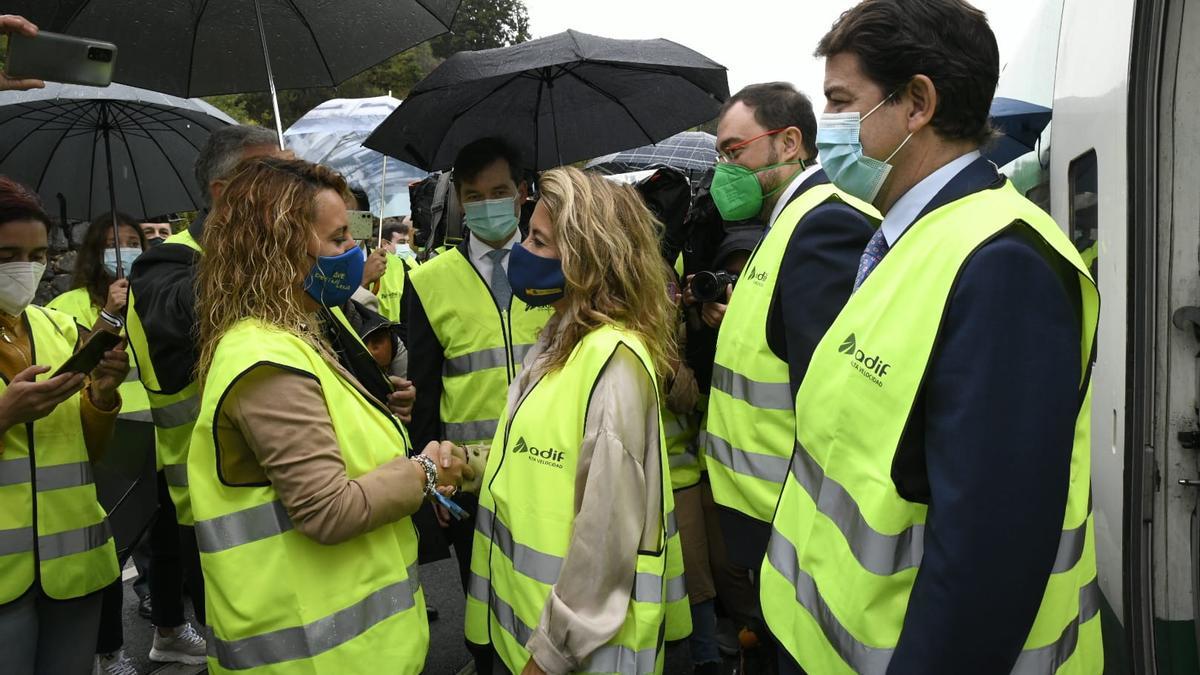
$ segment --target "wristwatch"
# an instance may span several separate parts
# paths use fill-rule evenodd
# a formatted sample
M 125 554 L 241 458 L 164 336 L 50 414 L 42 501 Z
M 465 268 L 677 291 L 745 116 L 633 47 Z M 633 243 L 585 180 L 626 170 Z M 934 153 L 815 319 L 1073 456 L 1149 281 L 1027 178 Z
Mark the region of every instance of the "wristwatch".
M 100 318 L 115 328 L 120 329 L 124 328 L 124 322 L 121 318 L 110 313 L 103 309 L 100 310 Z
M 424 489 L 424 495 L 431 498 L 436 493 L 437 483 L 437 469 L 433 460 L 426 456 L 422 455 L 418 455 L 410 459 L 422 467 L 426 475 L 426 481 Z

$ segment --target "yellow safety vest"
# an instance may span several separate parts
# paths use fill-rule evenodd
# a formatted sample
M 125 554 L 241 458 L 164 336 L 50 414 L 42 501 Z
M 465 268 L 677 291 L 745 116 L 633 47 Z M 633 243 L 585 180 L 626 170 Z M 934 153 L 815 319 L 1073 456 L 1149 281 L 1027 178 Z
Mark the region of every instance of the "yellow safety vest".
M 410 279 L 442 348 L 444 359 L 440 413 L 446 439 L 459 443 L 486 443 L 493 439 L 505 406 L 508 386 L 519 371 L 524 358 L 552 313 L 549 307 L 530 307 L 514 296 L 509 308 L 498 308 L 486 283 L 459 249 L 451 249 L 409 273 Z
M 137 311 L 135 298 L 131 288 L 128 301 L 126 325 L 131 355 L 138 361 L 140 379 L 149 399 L 151 416 L 155 426 L 157 465 L 164 475 L 176 511 L 177 523 L 190 526 L 194 521 L 188 495 L 187 470 L 188 444 L 199 410 L 200 401 L 198 384 L 193 380 L 181 390 L 174 392 L 165 392 L 159 382 L 153 364 L 145 331 Z M 187 229 L 168 238 L 163 244 L 181 244 L 202 254 L 203 250 Z
M 424 602 L 418 578 L 416 531 L 408 517 L 337 544 L 321 544 L 296 531 L 272 484 L 229 485 L 220 474 L 214 427 L 224 397 L 239 378 L 257 365 L 269 364 L 313 377 L 321 386 L 348 476 L 353 479 L 408 453 L 411 447 L 406 431 L 383 404 L 365 397 L 302 339 L 251 319 L 236 324 L 219 341 L 204 388 L 200 415 L 192 435 L 188 471 L 198 547 L 206 583 L 205 598 L 211 629 L 208 665 L 210 672 L 295 673 L 420 673 L 424 666 L 429 636 Z
M 1080 409 L 1076 421 L 1067 504 L 1058 554 L 1038 614 L 1014 669 L 1016 673 L 1099 673 L 1103 667 L 1093 521 L 1090 504 L 1090 384 L 1087 366 L 1095 339 L 1099 302 L 1097 290 L 1077 251 L 1049 216 L 1019 194 L 1009 183 L 1004 188 L 977 192 L 932 212 L 913 225 L 855 293 L 818 346 L 796 399 L 796 450 L 773 522 L 773 530 L 761 576 L 761 604 L 772 633 L 808 673 L 885 673 L 902 630 L 910 596 L 921 565 L 927 505 L 906 501 L 897 491 L 891 476 L 894 457 L 930 360 L 943 316 L 962 266 L 978 248 L 1016 223 L 1024 223 L 1077 272 L 1082 298 Z
M 415 259 L 404 259 L 390 253 L 387 257 L 385 272 L 381 278 L 377 295 L 380 303 L 379 313 L 392 322 L 397 322 L 401 321 L 402 304 L 406 273 L 419 267 Z
M 715 502 L 763 522 L 770 522 L 787 469 L 793 446 L 795 425 L 788 364 L 771 352 L 766 335 L 770 308 L 785 251 L 799 222 L 813 209 L 831 201 L 841 201 L 877 219 L 875 208 L 837 190 L 832 184 L 815 185 L 793 200 L 781 213 L 749 259 L 735 287 L 719 332 L 710 395 L 705 442 L 706 465 Z
M 699 484 L 702 470 L 697 448 L 700 417 L 699 412 L 680 416 L 671 411 L 664 405 L 661 411 L 661 416 L 664 429 L 671 480 L 673 490 L 684 489 Z
M 492 644 L 510 670 L 519 673 L 530 657 L 526 647 L 564 562 L 573 528 L 576 472 L 588 402 L 596 380 L 618 346 L 624 344 L 636 354 L 658 386 L 650 358 L 639 338 L 614 326 L 594 330 L 578 344 L 564 367 L 544 376 L 520 404 L 508 424 L 497 433 L 479 501 L 467 603 L 466 638 L 474 644 Z M 673 498 L 666 470 L 662 472 L 663 529 L 656 551 L 638 551 L 635 582 L 625 623 L 610 642 L 594 652 L 580 672 L 637 674 L 662 671 L 663 640 L 680 639 L 690 633 L 690 612 L 682 570 L 682 554 L 673 516 Z M 665 439 L 660 428 L 659 461 L 666 467 Z
M 104 588 L 117 579 L 119 572 L 115 548 L 104 508 L 98 502 L 82 426 L 79 393 L 60 404 L 45 418 L 11 427 L 3 434 L 3 451 L 0 455 L 0 605 L 11 602 L 27 591 L 37 578 L 47 596 L 56 599 L 78 598 Z M 35 379 L 43 382 L 72 355 L 79 339 L 74 319 L 67 314 L 31 305 L 23 315 L 30 338 L 32 363 L 52 368 Z M 8 382 L 0 377 L 0 395 L 7 389 Z
M 152 423 L 149 400 L 145 389 L 141 384 L 136 355 L 130 352 L 130 372 L 118 389 L 122 403 L 119 418 L 124 420 L 147 423 Z M 70 315 L 80 324 L 89 330 L 95 325 L 99 318 L 100 308 L 94 304 L 87 288 L 76 288 L 53 299 L 47 306 Z

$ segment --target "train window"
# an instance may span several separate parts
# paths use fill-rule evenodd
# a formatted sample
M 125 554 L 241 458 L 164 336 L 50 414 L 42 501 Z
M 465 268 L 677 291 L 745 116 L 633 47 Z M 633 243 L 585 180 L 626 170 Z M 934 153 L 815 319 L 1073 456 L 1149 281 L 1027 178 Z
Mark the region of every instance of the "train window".
M 1070 164 L 1068 169 L 1069 191 L 1071 201 L 1069 231 L 1070 238 L 1080 252 L 1095 279 L 1098 273 L 1098 168 L 1096 151 L 1092 150 L 1074 159 Z

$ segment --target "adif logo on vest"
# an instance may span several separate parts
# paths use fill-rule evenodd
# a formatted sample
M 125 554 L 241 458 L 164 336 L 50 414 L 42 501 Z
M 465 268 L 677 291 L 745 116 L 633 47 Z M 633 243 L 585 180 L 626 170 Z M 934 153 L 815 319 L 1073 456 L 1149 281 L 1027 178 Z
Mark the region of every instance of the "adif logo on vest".
M 557 468 L 563 468 L 564 451 L 557 451 L 552 448 L 546 450 L 542 450 L 528 444 L 523 437 L 519 437 L 513 451 L 513 455 L 520 454 L 526 454 L 532 461 Z
M 759 286 L 763 285 L 769 277 L 769 273 L 765 270 L 761 271 L 757 271 L 753 265 L 748 271 L 744 271 L 739 277 L 739 282 L 752 282 Z
M 852 332 L 843 342 L 839 348 L 839 352 L 851 356 L 853 360 L 852 364 L 861 374 L 869 379 L 878 386 L 883 387 L 882 378 L 887 375 L 891 364 L 885 363 L 880 355 L 870 356 L 858 347 L 856 337 Z

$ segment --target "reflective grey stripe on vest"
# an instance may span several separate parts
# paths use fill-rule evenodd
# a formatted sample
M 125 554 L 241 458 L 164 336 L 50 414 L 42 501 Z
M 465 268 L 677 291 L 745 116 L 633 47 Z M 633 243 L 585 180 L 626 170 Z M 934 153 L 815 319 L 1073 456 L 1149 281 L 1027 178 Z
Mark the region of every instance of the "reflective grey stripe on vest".
M 735 473 L 757 479 L 781 484 L 787 475 L 789 458 L 749 452 L 733 446 L 726 440 L 709 431 L 707 435 L 707 456 L 716 461 Z
M 406 568 L 408 578 L 412 586 L 414 596 L 421 591 L 422 587 L 420 582 L 419 563 L 415 562 Z
M 12 529 L 0 530 L 0 556 L 4 556 L 32 551 L 34 546 L 33 527 L 23 527 Z
M 480 371 L 496 368 L 507 367 L 508 361 L 508 351 L 506 347 L 502 346 L 496 348 L 486 349 L 448 359 L 443 363 L 443 376 L 452 377 L 465 375 Z
M 200 398 L 198 394 L 194 394 L 189 398 L 159 407 L 152 405 L 151 412 L 154 423 L 157 427 L 168 429 L 193 423 L 197 420 L 200 406 Z
M 896 534 L 887 534 L 876 531 L 865 519 L 853 498 L 840 483 L 827 477 L 821 468 L 805 449 L 797 444 L 792 465 L 792 476 L 816 504 L 818 510 L 834 523 L 841 532 L 854 556 L 864 568 L 877 575 L 888 576 L 919 565 L 923 556 L 924 524 L 915 524 Z
M 687 594 L 684 576 L 680 575 L 666 580 L 665 586 L 666 590 L 666 596 L 664 600 L 662 590 L 664 586 L 663 578 L 655 574 L 638 572 L 635 577 L 633 599 L 638 602 L 649 603 L 674 602 L 684 599 Z
M 489 579 L 472 572 L 469 574 L 467 594 L 471 597 L 485 604 L 489 603 L 490 591 L 491 587 Z
M 667 539 L 669 539 L 678 533 L 678 529 L 676 520 L 673 510 L 666 515 L 666 530 L 665 535 Z
M 494 438 L 500 421 L 494 419 L 457 423 L 444 423 L 447 440 L 459 441 L 490 440 Z
M 682 467 L 687 467 L 692 466 L 698 463 L 698 458 L 696 454 L 691 452 L 685 452 L 668 456 L 669 469 L 678 469 Z
M 188 487 L 189 484 L 186 464 L 166 464 L 162 469 L 166 483 L 171 486 L 176 487 Z
M 112 536 L 107 518 L 94 525 L 77 529 L 38 537 L 38 547 L 39 555 L 42 560 L 49 560 L 85 552 L 105 545 Z
M 519 365 L 523 364 L 525 358 L 534 345 L 532 344 L 518 344 L 512 346 L 514 363 Z
M 663 416 L 664 432 L 665 437 L 672 438 L 684 434 L 687 430 L 682 421 L 677 415 L 665 416 Z
M 756 408 L 760 409 L 793 411 L 795 406 L 789 383 L 768 383 L 752 380 L 719 364 L 714 364 L 712 379 L 712 386 L 733 398 L 743 401 Z
M 227 641 L 217 638 L 210 629 L 208 637 L 208 653 L 218 661 L 222 667 L 230 669 L 247 669 L 301 659 L 308 659 L 350 642 L 376 625 L 414 607 L 415 585 L 408 579 L 375 591 L 362 600 L 335 613 L 302 626 L 286 628 L 241 639 Z
M 147 409 L 143 410 L 130 412 L 122 412 L 118 414 L 118 419 L 136 422 L 153 423 L 154 421 L 152 410 Z
M 618 673 L 632 675 L 654 672 L 657 659 L 657 648 L 650 648 L 637 652 L 627 647 L 609 644 L 599 648 L 579 667 L 579 672 Z M 521 645 L 526 645 L 534 631 L 518 618 L 511 606 L 495 594 L 491 587 L 487 604 L 497 623 Z
M 277 500 L 271 502 L 214 518 L 195 522 L 195 529 L 199 551 L 205 553 L 216 553 L 285 533 L 293 528 L 293 524 L 281 502 Z
M 1090 515 L 1090 506 L 1089 514 L 1077 528 L 1063 531 L 1060 538 L 1059 547 L 1051 574 L 1056 574 L 1068 571 L 1075 567 L 1082 557 L 1085 546 L 1087 526 Z
M 93 483 L 93 476 L 91 464 L 87 461 L 52 466 L 38 467 L 36 473 L 36 484 L 38 492 L 42 492 L 88 485 Z
M 885 673 L 894 650 L 869 647 L 856 639 L 840 622 L 821 596 L 812 577 L 800 567 L 796 548 L 778 531 L 774 529 L 768 545 L 767 560 L 795 590 L 795 598 L 817 621 L 824 635 L 834 649 L 856 672 L 866 674 Z M 1079 624 L 1093 618 L 1098 611 L 1098 583 L 1094 580 L 1082 588 L 1080 594 L 1080 615 L 1068 625 L 1056 643 L 1021 653 L 1013 673 L 1043 674 L 1052 672 L 1073 653 L 1078 640 Z
M 30 461 L 29 457 L 20 457 L 4 460 L 0 460 L 0 487 L 1 487 L 31 482 L 31 476 Z
M 1101 592 L 1098 583 L 1098 579 L 1094 579 L 1080 590 L 1080 615 L 1065 628 L 1059 639 L 1047 646 L 1023 651 L 1018 658 L 1012 672 L 1019 675 L 1036 675 L 1055 672 L 1075 651 L 1078 644 L 1080 625 L 1096 617 L 1100 609 Z
M 563 562 L 562 558 L 538 551 L 525 545 L 516 543 L 508 527 L 487 508 L 480 506 L 477 511 L 476 518 L 478 531 L 496 544 L 503 553 L 512 563 L 515 570 L 523 575 L 547 585 L 552 585 L 557 582 Z

